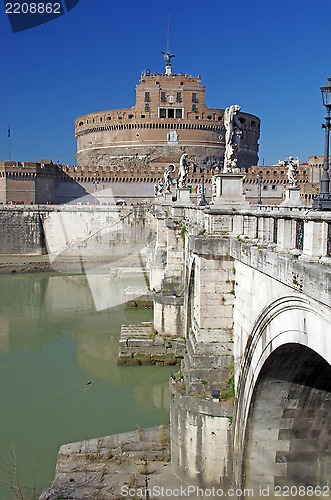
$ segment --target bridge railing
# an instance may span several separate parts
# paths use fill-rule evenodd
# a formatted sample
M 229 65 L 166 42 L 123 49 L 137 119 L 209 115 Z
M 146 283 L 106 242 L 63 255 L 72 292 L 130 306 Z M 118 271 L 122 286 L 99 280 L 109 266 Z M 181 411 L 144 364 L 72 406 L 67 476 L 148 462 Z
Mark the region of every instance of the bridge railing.
M 244 241 L 249 241 L 260 246 L 271 247 L 280 252 L 291 253 L 298 257 L 309 260 L 320 261 L 326 263 L 331 263 L 331 213 L 314 211 L 306 208 L 300 209 L 282 209 L 277 207 L 273 209 L 257 207 L 249 209 L 243 209 L 215 208 L 211 207 L 204 210 L 194 208 L 186 209 L 185 217 L 191 221 L 192 227 L 200 227 L 200 234 L 207 234 L 211 236 L 224 236 L 235 237 Z

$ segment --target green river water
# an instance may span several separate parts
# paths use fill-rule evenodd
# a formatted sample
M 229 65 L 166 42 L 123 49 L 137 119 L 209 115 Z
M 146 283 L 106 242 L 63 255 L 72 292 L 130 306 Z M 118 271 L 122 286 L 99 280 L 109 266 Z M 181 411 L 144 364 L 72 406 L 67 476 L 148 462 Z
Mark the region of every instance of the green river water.
M 0 275 L 0 500 L 9 500 L 22 497 L 15 496 L 16 472 L 27 499 L 38 498 L 38 494 L 52 482 L 58 450 L 61 444 L 162 424 L 169 423 L 169 401 L 167 385 L 170 371 L 168 367 L 117 367 L 118 343 L 121 325 L 152 320 L 152 310 L 127 309 L 122 305 L 96 312 L 92 295 L 85 276 L 38 273 L 21 275 Z

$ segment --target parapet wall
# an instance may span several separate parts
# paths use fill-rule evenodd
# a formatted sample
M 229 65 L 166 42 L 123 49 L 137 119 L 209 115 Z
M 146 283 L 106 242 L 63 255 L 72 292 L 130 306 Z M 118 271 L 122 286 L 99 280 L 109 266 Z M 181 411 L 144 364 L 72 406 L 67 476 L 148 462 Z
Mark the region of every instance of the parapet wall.
M 0 206 L 0 254 L 31 255 L 51 254 L 55 257 L 60 255 L 72 257 L 77 256 L 92 256 L 108 255 L 118 259 L 129 252 L 138 254 L 140 246 L 145 246 L 150 233 L 148 208 L 140 207 L 119 209 L 115 206 L 64 206 L 32 205 L 30 206 Z

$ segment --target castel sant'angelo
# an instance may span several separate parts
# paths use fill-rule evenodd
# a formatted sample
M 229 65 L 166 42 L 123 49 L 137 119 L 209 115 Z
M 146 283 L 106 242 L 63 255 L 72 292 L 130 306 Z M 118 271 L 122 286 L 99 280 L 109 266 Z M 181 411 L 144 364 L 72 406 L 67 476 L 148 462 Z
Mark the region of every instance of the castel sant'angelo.
M 165 65 L 165 74 L 157 74 L 147 71 L 142 74 L 140 82 L 136 87 L 136 104 L 131 108 L 117 109 L 97 112 L 81 116 L 75 120 L 75 133 L 77 141 L 77 164 L 80 172 L 111 172 L 118 177 L 141 177 L 152 181 L 157 180 L 169 165 L 178 166 L 181 155 L 186 152 L 192 165 L 200 165 L 201 160 L 208 159 L 207 166 L 223 168 L 225 141 L 224 109 L 210 108 L 205 105 L 205 88 L 201 84 L 200 76 L 196 77 L 185 74 L 173 74 L 171 60 L 173 56 L 168 52 L 164 52 Z M 260 120 L 256 116 L 240 112 L 237 117 L 241 124 L 242 135 L 238 160 L 238 167 L 247 167 L 258 164 L 258 142 L 260 135 Z
M 71 203 L 94 204 L 109 204 L 122 197 L 129 204 L 155 200 L 155 187 L 164 177 L 166 171 L 170 171 L 174 181 L 178 180 L 180 160 L 186 154 L 189 163 L 186 184 L 190 189 L 193 201 L 201 187 L 201 171 L 198 167 L 204 166 L 206 199 L 211 200 L 211 187 L 213 174 L 224 169 L 229 158 L 225 158 L 230 109 L 236 110 L 233 119 L 239 139 L 238 148 L 235 153 L 237 167 L 248 172 L 244 180 L 245 196 L 252 203 L 256 203 L 260 189 L 264 203 L 280 203 L 284 197 L 284 189 L 287 181 L 286 170 L 281 164 L 268 167 L 255 167 L 258 163 L 258 143 L 260 135 L 260 118 L 241 111 L 240 106 L 229 103 L 226 109 L 210 108 L 205 105 L 205 87 L 201 85 L 200 76 L 195 77 L 185 74 L 173 74 L 171 60 L 174 56 L 169 51 L 163 52 L 165 63 L 165 71 L 162 75 L 145 70 L 136 89 L 136 104 L 130 108 L 101 111 L 81 116 L 75 120 L 75 134 L 77 142 L 77 165 L 54 165 L 50 159 L 37 162 L 0 161 L 0 203 Z M 319 188 L 321 157 L 310 157 L 306 163 L 301 164 L 298 178 L 301 196 L 306 202 L 310 201 Z

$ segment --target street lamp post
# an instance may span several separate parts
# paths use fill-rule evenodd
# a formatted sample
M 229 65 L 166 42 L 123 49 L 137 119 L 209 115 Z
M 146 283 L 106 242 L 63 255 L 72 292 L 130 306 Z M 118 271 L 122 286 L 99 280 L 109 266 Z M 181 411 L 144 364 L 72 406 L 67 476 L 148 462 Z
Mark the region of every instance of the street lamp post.
M 96 192 L 98 191 L 98 187 L 100 180 L 98 176 L 97 178 L 95 173 L 95 176 L 92 182 L 93 182 L 94 190 L 94 192 Z M 95 193 L 94 196 L 94 204 L 97 204 L 97 198 L 96 200 L 97 194 L 98 193 Z
M 262 188 L 263 178 L 261 174 L 258 174 L 258 198 L 257 203 L 258 205 L 262 205 Z
M 320 193 L 314 200 L 313 205 L 313 209 L 322 210 L 331 210 L 331 194 L 329 188 L 330 184 L 329 169 L 329 138 L 331 126 L 330 122 L 331 122 L 330 112 L 331 110 L 331 77 L 328 77 L 328 80 L 325 86 L 321 87 L 322 99 L 327 112 L 327 116 L 325 118 L 325 122 L 322 126 L 325 130 L 325 141 L 324 158 L 323 169 L 320 184 Z
M 199 204 L 199 206 L 205 206 L 208 204 L 207 201 L 205 197 L 205 191 L 204 172 L 206 164 L 206 160 L 204 159 L 202 159 L 200 163 L 201 182 L 201 196 Z

